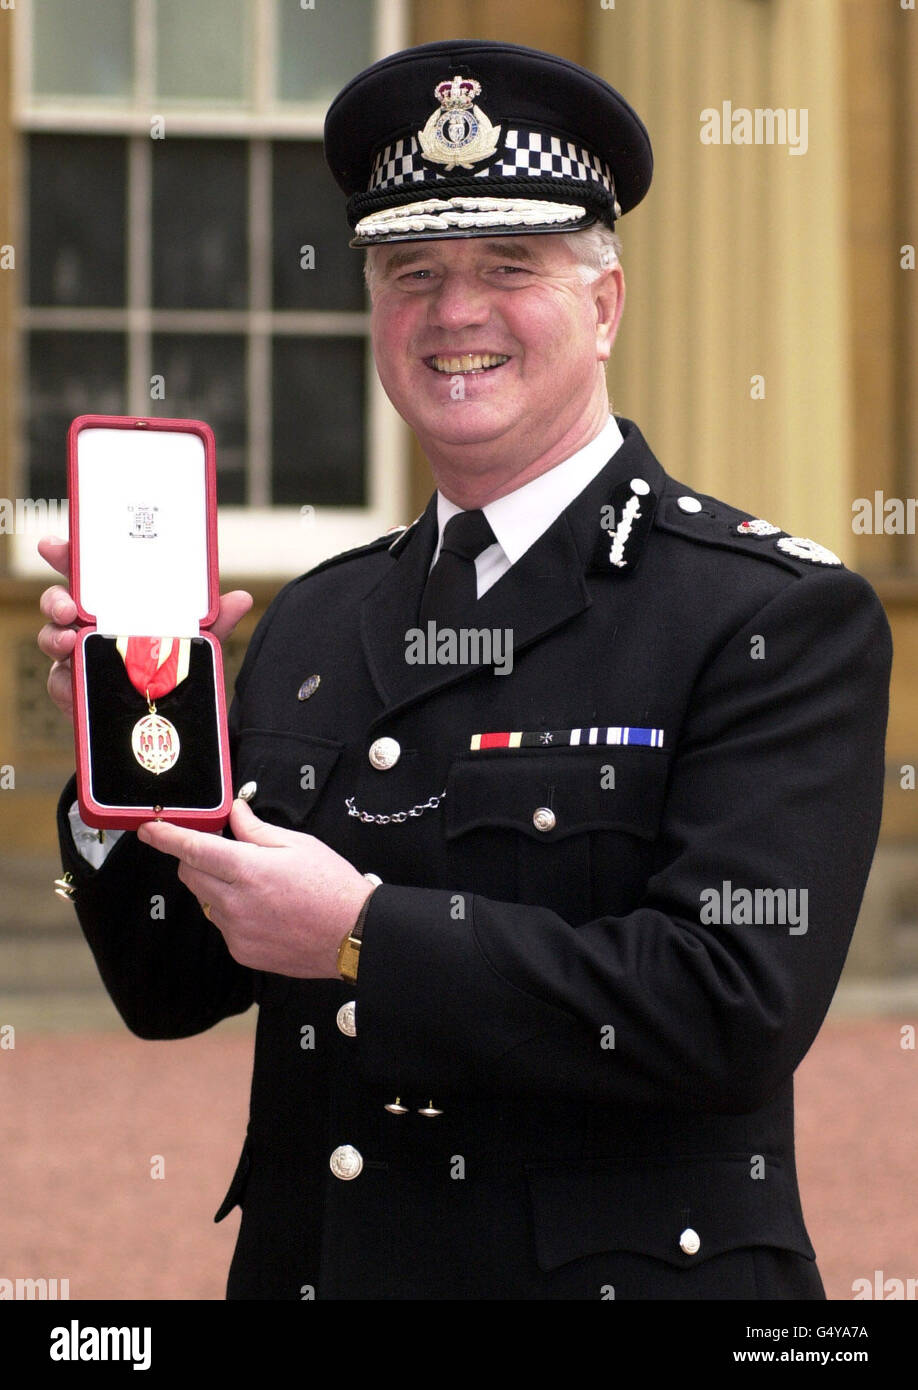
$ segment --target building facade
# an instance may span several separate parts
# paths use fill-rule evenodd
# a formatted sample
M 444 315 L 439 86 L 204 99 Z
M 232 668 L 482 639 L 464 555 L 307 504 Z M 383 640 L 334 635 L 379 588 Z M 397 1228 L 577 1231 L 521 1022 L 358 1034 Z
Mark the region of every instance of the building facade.
M 205 418 L 217 433 L 222 585 L 253 590 L 257 608 L 229 644 L 227 669 L 234 671 L 258 614 L 282 582 L 325 556 L 414 517 L 432 488 L 425 463 L 383 396 L 371 369 L 360 255 L 349 248 L 341 198 L 322 162 L 321 129 L 328 100 L 359 67 L 405 45 L 458 35 L 509 40 L 555 51 L 593 68 L 625 93 L 650 128 L 657 163 L 652 193 L 622 224 L 628 304 L 608 376 L 615 410 L 635 420 L 670 473 L 830 548 L 872 580 L 886 606 L 896 643 L 883 834 L 846 978 L 909 982 L 918 977 L 918 365 L 918 12 L 904 0 L 703 0 L 576 0 L 554 7 L 509 0 L 194 0 L 0 0 L 0 833 L 5 861 L 35 866 L 37 890 L 55 852 L 54 803 L 72 764 L 72 734 L 45 697 L 46 661 L 36 650 L 37 598 L 50 580 L 34 550 L 35 536 L 62 526 L 68 420 L 83 412 Z

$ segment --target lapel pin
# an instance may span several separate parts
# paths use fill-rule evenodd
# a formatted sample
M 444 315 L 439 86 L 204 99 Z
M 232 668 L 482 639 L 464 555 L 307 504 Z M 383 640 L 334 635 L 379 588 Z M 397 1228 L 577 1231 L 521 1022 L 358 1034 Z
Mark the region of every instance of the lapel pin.
M 313 674 L 303 681 L 298 691 L 298 700 L 304 701 L 310 698 L 318 688 L 320 683 L 320 676 L 317 674 Z

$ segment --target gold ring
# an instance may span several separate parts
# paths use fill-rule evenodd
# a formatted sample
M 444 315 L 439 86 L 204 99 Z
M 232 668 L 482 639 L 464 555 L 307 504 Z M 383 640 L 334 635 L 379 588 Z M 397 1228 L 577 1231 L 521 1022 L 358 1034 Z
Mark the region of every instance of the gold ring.
M 211 905 L 209 902 L 201 903 L 203 913 L 209 921 L 213 921 L 211 914 Z

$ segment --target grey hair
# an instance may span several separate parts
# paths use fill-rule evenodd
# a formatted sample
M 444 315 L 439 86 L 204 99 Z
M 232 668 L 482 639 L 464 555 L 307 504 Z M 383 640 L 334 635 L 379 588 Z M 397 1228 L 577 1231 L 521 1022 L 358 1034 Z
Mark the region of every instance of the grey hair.
M 578 270 L 584 283 L 592 283 L 606 270 L 619 266 L 622 244 L 618 235 L 604 223 L 598 222 L 584 229 L 561 234 L 561 238 L 578 262 Z M 377 278 L 373 257 L 370 253 L 377 248 L 368 247 L 364 262 L 364 276 L 368 289 L 372 295 Z
M 584 229 L 563 234 L 562 239 L 577 260 L 585 283 L 592 283 L 606 270 L 620 265 L 622 246 L 620 237 L 604 223 L 598 222 Z

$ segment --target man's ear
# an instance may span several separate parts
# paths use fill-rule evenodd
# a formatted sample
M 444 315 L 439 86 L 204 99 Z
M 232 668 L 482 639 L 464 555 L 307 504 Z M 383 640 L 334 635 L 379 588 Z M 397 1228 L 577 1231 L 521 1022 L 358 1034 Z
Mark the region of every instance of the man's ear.
M 596 341 L 598 361 L 607 361 L 611 355 L 625 301 L 625 283 L 623 270 L 619 264 L 602 272 L 592 285 L 593 296 L 596 316 Z

